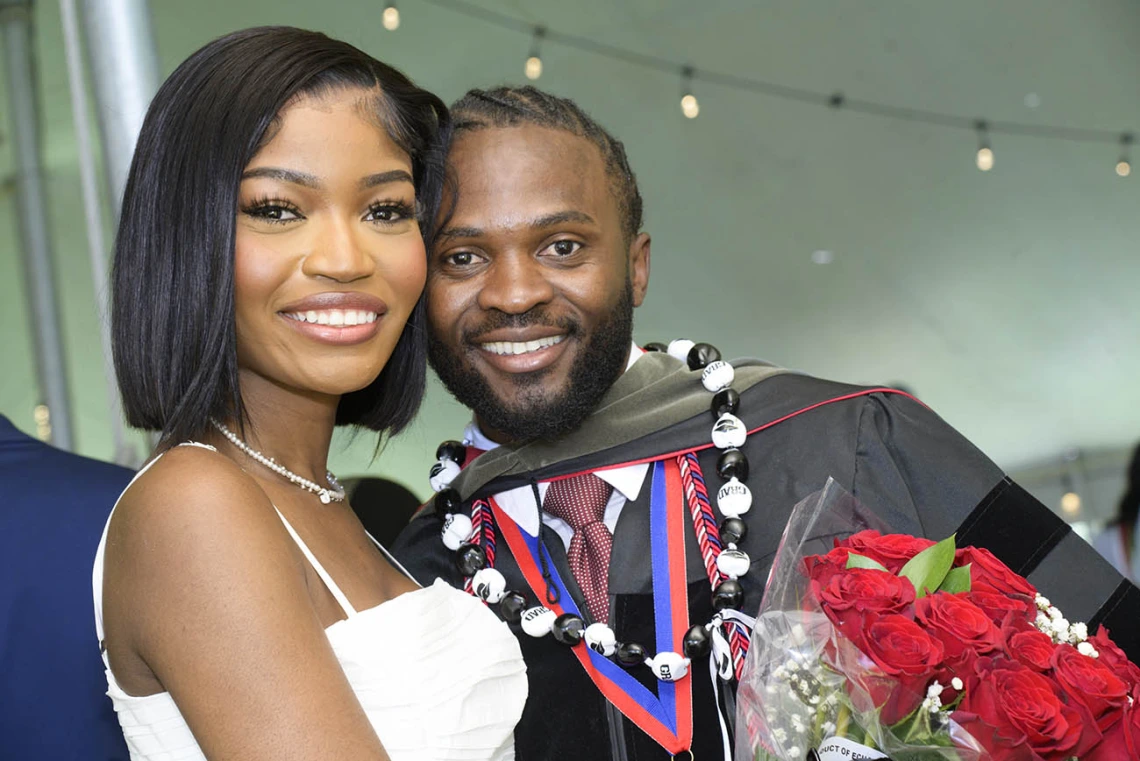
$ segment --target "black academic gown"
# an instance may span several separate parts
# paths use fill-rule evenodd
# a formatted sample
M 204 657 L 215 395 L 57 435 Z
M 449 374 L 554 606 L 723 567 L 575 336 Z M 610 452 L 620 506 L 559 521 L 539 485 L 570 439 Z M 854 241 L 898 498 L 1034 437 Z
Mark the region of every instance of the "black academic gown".
M 750 529 L 741 547 L 752 558 L 752 569 L 741 581 L 745 590 L 744 612 L 755 614 L 784 525 L 792 508 L 832 478 L 897 531 L 940 540 L 959 531 L 959 543 L 986 546 L 1033 582 L 1072 620 L 1108 621 L 1117 640 L 1137 657 L 1137 634 L 1124 625 L 1139 609 L 1140 594 L 1058 518 L 1009 480 L 996 465 L 925 406 L 904 395 L 865 389 L 790 373 L 774 375 L 742 392 L 739 415 L 750 431 L 790 415 L 787 419 L 749 436 L 743 448 L 751 466 L 747 482 L 755 501 L 744 517 Z M 515 738 L 519 761 L 586 759 L 665 761 L 671 756 L 603 699 L 573 655 L 551 637 L 533 639 L 512 624 L 527 663 L 530 695 Z M 638 500 L 625 504 L 615 529 L 609 577 L 611 624 L 620 641 L 654 642 L 648 530 L 649 488 L 642 487 Z M 463 497 L 492 495 L 528 482 L 708 445 L 714 416 L 705 412 L 636 440 L 490 480 Z M 429 509 L 411 522 L 392 551 L 422 584 L 440 577 L 459 587 L 463 581 L 440 538 L 437 520 Z M 694 661 L 692 668 L 694 726 L 693 755 L 700 759 L 723 759 L 720 727 L 707 663 Z M 706 622 L 713 616 L 709 585 L 690 520 L 686 518 L 690 622 Z M 586 609 L 567 564 L 563 541 L 544 525 L 544 544 L 581 611 Z M 500 534 L 496 563 L 511 588 L 525 592 L 532 605 L 535 600 Z M 698 455 L 712 496 L 721 482 L 716 473 L 717 449 L 705 448 Z M 652 690 L 656 681 L 646 668 L 631 671 Z M 720 690 L 727 714 L 734 715 L 732 690 Z

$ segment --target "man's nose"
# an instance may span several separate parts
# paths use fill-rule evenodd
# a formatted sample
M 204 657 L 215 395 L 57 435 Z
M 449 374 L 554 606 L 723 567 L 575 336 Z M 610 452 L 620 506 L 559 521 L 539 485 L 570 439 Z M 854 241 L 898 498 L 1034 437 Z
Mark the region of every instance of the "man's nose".
M 530 255 L 519 253 L 496 257 L 493 261 L 479 295 L 479 306 L 485 310 L 495 310 L 510 314 L 522 314 L 553 299 L 554 291 L 543 265 Z

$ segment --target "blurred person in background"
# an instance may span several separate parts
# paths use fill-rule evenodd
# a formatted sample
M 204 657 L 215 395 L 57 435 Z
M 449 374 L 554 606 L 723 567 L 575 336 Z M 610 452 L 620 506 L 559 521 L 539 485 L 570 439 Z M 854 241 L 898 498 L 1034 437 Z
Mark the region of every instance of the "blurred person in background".
M 110 507 L 132 476 L 132 471 L 54 448 L 18 430 L 7 417 L 0 415 L 0 548 L 0 702 L 0 756 L 6 759 L 35 759 L 39 761 L 126 761 L 128 753 L 111 705 L 106 696 L 106 682 L 96 643 L 90 638 L 90 564 Z
M 124 197 L 112 277 L 112 326 L 115 369 L 129 424 L 161 433 L 157 452 L 118 499 L 92 569 L 97 632 L 104 649 L 108 686 L 134 761 L 224 759 L 251 761 L 423 761 L 427 759 L 514 759 L 513 731 L 526 697 L 525 669 L 514 636 L 481 602 L 443 584 L 420 587 L 363 528 L 326 464 L 335 425 L 352 425 L 389 436 L 409 424 L 423 397 L 426 373 L 422 297 L 427 257 L 417 213 L 440 188 L 439 134 L 449 119 L 442 101 L 350 44 L 299 29 L 268 27 L 236 32 L 208 44 L 182 63 L 159 89 L 141 130 Z
M 1105 529 L 1094 537 L 1093 545 L 1120 573 L 1135 582 L 1140 581 L 1140 555 L 1137 551 L 1140 528 L 1138 521 L 1140 514 L 1140 444 L 1133 452 L 1128 471 L 1126 491 L 1119 504 L 1117 517 L 1108 524 Z
M 401 484 L 385 478 L 362 476 L 357 478 L 350 478 L 343 481 L 351 506 L 367 532 L 384 546 L 391 544 L 423 503 L 411 491 Z

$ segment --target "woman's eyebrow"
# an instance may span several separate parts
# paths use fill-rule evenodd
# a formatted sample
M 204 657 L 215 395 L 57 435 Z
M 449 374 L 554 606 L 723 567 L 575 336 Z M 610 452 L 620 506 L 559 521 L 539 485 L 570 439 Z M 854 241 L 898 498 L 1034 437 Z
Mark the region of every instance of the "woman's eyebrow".
M 275 167 L 259 167 L 245 171 L 242 175 L 242 180 L 254 178 L 264 178 L 273 179 L 315 189 L 321 186 L 320 180 L 314 175 L 294 170 Z
M 404 170 L 392 170 L 367 176 L 361 180 L 360 185 L 362 189 L 366 189 L 382 185 L 398 182 L 406 182 L 413 185 L 413 179 L 410 173 Z

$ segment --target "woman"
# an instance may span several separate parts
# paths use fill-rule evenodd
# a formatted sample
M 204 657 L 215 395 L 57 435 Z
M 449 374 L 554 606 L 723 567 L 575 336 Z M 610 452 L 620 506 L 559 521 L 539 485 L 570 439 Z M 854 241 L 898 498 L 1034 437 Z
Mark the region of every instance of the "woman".
M 162 432 L 158 452 L 119 499 L 96 559 L 93 590 L 110 691 L 134 759 L 513 759 L 512 731 L 526 697 L 525 675 L 517 642 L 504 625 L 477 600 L 442 584 L 419 589 L 364 532 L 325 465 L 334 425 L 351 424 L 390 434 L 408 424 L 422 397 L 426 370 L 421 294 L 427 262 L 415 210 L 435 199 L 442 178 L 438 133 L 447 125 L 444 104 L 394 70 L 346 44 L 301 29 L 263 28 L 234 33 L 202 48 L 173 72 L 152 103 L 140 136 L 125 195 L 113 274 L 114 360 L 129 423 Z

